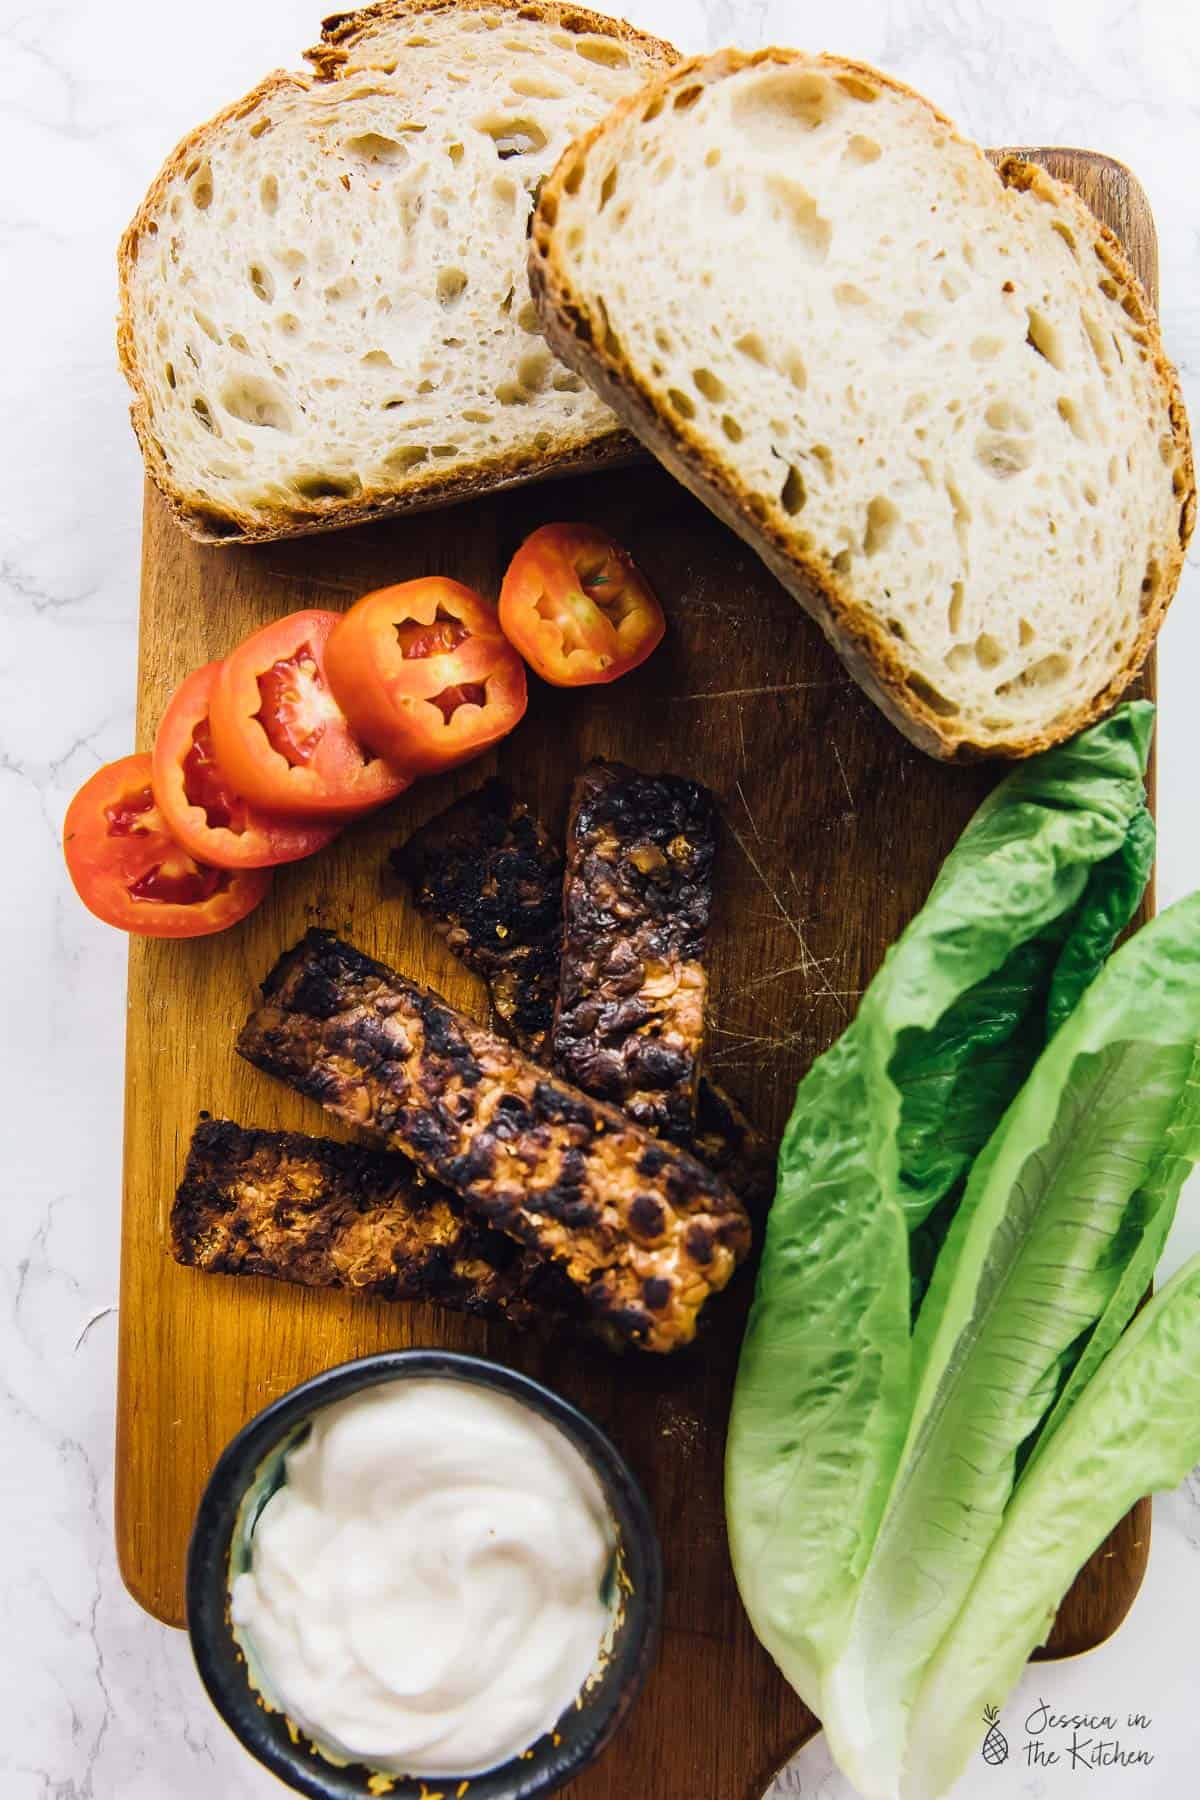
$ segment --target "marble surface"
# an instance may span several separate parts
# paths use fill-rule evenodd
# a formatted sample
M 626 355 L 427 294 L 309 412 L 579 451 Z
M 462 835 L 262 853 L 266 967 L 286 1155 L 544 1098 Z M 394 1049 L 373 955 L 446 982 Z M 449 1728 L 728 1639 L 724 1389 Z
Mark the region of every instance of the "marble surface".
M 59 829 L 67 798 L 97 765 L 127 751 L 132 737 L 141 476 L 113 354 L 114 242 L 165 153 L 184 131 L 314 39 L 318 0 L 208 0 L 200 9 L 150 0 L 0 2 L 3 316 L 8 393 L 0 486 L 0 771 L 5 845 L 15 862 L 0 886 L 0 954 L 7 1025 L 0 1053 L 0 1090 L 9 1095 L 0 1214 L 0 1458 L 0 1800 L 253 1800 L 282 1790 L 245 1757 L 204 1701 L 183 1638 L 145 1617 L 121 1588 L 111 1537 L 125 944 L 77 906 L 60 868 Z M 862 56 L 914 83 L 984 142 L 1086 144 L 1126 160 L 1146 186 L 1159 223 L 1165 336 L 1200 418 L 1200 44 L 1194 0 L 843 0 L 835 9 L 798 0 L 627 0 L 631 18 L 689 48 L 787 41 Z M 978 1763 L 960 1791 L 969 1796 L 1137 1795 L 1176 1800 L 1196 1791 L 1200 1725 L 1192 1663 L 1200 1601 L 1200 1482 L 1158 1501 L 1149 1579 L 1129 1621 L 1110 1645 L 1081 1662 L 1032 1672 L 1003 1717 L 1012 1755 L 1000 1770 Z M 1192 674 L 1200 654 L 1195 554 L 1162 641 L 1162 901 L 1200 884 L 1194 789 L 1200 734 Z M 1033 1767 L 1027 1750 L 1041 1701 L 1057 1711 L 1119 1715 L 1124 1747 L 1147 1750 L 1154 1760 L 1092 1772 L 1073 1767 L 1060 1731 L 1040 1734 L 1059 1762 Z M 819 1742 L 799 1757 L 776 1792 L 847 1800 Z M 1200 1189 L 1193 1185 L 1169 1252 L 1172 1266 L 1200 1244 Z

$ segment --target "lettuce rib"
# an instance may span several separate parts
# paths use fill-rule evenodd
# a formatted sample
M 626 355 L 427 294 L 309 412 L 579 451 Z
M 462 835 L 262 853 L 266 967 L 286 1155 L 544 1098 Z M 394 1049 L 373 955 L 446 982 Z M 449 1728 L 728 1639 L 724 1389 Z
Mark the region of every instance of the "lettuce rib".
M 978 1743 L 984 1705 L 1000 1706 L 1019 1676 L 1030 1653 L 1047 1635 L 1060 1601 L 1080 1567 L 1140 1496 L 1176 1486 L 1200 1459 L 1200 1258 L 1195 1258 L 1154 1298 L 1099 1367 L 1044 1454 L 1024 1474 L 998 1533 L 953 1624 L 929 1666 L 916 1701 L 902 1790 L 905 1800 L 932 1800 L 950 1787 Z
M 1038 1436 L 1028 1467 L 1037 1461 L 1128 1324 L 1148 1290 L 1172 1226 L 1181 1189 L 1193 1165 L 1200 1160 L 1200 1049 L 1194 1054 L 1191 1075 L 1176 1118 L 1168 1134 L 1160 1163 L 1141 1191 L 1146 1215 L 1141 1237 L 1102 1316 L 1098 1320 Z

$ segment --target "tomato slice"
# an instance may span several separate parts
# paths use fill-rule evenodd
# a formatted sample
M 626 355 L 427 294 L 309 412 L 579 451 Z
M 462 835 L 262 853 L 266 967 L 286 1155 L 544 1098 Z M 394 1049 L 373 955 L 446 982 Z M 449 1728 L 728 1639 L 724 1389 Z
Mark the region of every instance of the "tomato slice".
M 251 635 L 220 667 L 209 702 L 212 738 L 219 763 L 236 791 L 269 813 L 309 819 L 350 818 L 393 799 L 410 785 L 411 775 L 359 741 L 334 697 L 326 670 L 327 644 L 342 615 L 330 612 L 304 611 L 287 616 Z
M 663 638 L 666 619 L 653 592 L 627 552 L 603 531 L 589 524 L 547 524 L 533 533 L 516 553 L 504 577 L 499 604 L 500 623 L 508 639 L 541 677 L 553 685 L 566 687 L 611 682 L 644 662 Z
M 146 936 L 178 938 L 213 934 L 237 922 L 259 904 L 271 885 L 270 871 L 220 869 L 197 860 L 170 835 L 152 790 L 152 756 L 140 753 L 104 766 L 89 779 L 70 802 L 64 825 L 64 848 L 68 871 L 82 901 L 95 916 L 121 929 Z
M 524 666 L 502 633 L 495 609 L 477 592 L 444 577 L 429 577 L 374 591 L 357 602 L 339 623 L 327 645 L 327 668 L 332 689 L 362 740 L 417 774 L 451 768 L 481 753 L 513 729 L 526 710 L 527 694 Z
M 190 674 L 171 699 L 157 734 L 152 759 L 153 793 L 168 830 L 197 860 L 225 869 L 267 867 L 298 860 L 327 845 L 339 833 L 337 823 L 309 821 L 268 814 L 236 793 L 222 771 L 213 747 L 208 707 L 221 663 L 214 662 Z

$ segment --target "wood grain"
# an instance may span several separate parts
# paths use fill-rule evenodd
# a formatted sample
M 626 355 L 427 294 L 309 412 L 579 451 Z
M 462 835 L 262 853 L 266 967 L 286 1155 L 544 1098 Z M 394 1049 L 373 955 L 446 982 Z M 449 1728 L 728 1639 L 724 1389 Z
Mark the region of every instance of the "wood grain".
M 196 1114 L 203 1108 L 249 1125 L 328 1131 L 331 1121 L 233 1056 L 233 1038 L 276 954 L 317 921 L 473 1011 L 482 1012 L 482 989 L 382 877 L 387 849 L 496 767 L 553 823 L 561 827 L 571 776 L 597 753 L 698 776 L 720 796 L 722 819 L 709 1064 L 766 1128 L 781 1128 L 799 1075 L 845 1025 L 884 951 L 921 903 L 941 861 L 995 776 L 994 769 L 944 769 L 911 748 L 858 692 L 818 633 L 745 548 L 655 466 L 550 487 L 535 486 L 447 512 L 327 537 L 240 550 L 199 548 L 175 529 L 153 491 L 146 497 L 137 740 L 145 748 L 174 684 L 265 621 L 300 606 L 341 607 L 376 585 L 441 571 L 495 594 L 507 559 L 526 532 L 549 518 L 589 517 L 631 547 L 665 602 L 671 630 L 652 661 L 613 688 L 567 694 L 537 687 L 526 723 L 499 755 L 454 776 L 426 783 L 311 861 L 280 872 L 270 899 L 248 922 L 218 940 L 130 944 L 116 1515 L 120 1569 L 133 1596 L 160 1620 L 181 1624 L 184 1559 L 194 1507 L 213 1460 L 244 1419 L 301 1379 L 336 1362 L 383 1347 L 434 1343 L 488 1353 L 546 1379 L 610 1430 L 644 1481 L 664 1539 L 668 1595 L 661 1662 L 618 1748 L 572 1789 L 574 1800 L 748 1798 L 815 1723 L 754 1641 L 737 1599 L 727 1560 L 720 1485 L 724 1427 L 748 1284 L 723 1297 L 702 1346 L 671 1361 L 548 1348 L 471 1320 L 177 1268 L 167 1253 L 167 1216 Z M 1072 1654 L 1102 1641 L 1122 1619 L 1139 1587 L 1148 1551 L 1149 1508 L 1138 1506 L 1081 1576 L 1059 1615 L 1049 1654 Z M 1038 151 L 1124 240 L 1152 296 L 1157 278 L 1154 227 L 1142 192 L 1119 164 L 1079 151 Z

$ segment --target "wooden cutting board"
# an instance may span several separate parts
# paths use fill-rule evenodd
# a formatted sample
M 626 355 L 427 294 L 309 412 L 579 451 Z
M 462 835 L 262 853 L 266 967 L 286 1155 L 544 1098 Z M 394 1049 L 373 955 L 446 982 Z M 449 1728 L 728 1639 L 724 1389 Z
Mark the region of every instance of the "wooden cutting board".
M 922 903 L 939 865 L 998 771 L 939 767 L 911 748 L 859 693 L 814 627 L 747 550 L 655 465 L 534 487 L 403 522 L 251 549 L 201 549 L 176 530 L 154 491 L 146 495 L 137 746 L 145 748 L 176 682 L 269 619 L 301 607 L 341 608 L 372 587 L 440 571 L 495 595 L 508 558 L 527 532 L 548 519 L 588 517 L 630 547 L 662 598 L 671 624 L 663 646 L 643 669 L 609 689 L 556 692 L 535 683 L 528 717 L 509 744 L 471 769 L 423 784 L 313 860 L 280 872 L 269 900 L 242 926 L 215 940 L 130 943 L 115 1523 L 121 1569 L 131 1594 L 162 1621 L 182 1624 L 185 1551 L 198 1494 L 219 1451 L 250 1414 L 316 1370 L 385 1347 L 436 1344 L 486 1353 L 544 1379 L 588 1411 L 622 1446 L 646 1487 L 664 1540 L 668 1593 L 662 1654 L 643 1700 L 611 1753 L 571 1790 L 576 1800 L 748 1800 L 815 1723 L 756 1644 L 738 1602 L 726 1555 L 721 1490 L 722 1441 L 748 1285 L 717 1302 L 703 1346 L 671 1360 L 535 1345 L 499 1326 L 252 1280 L 208 1276 L 176 1266 L 167 1254 L 167 1213 L 200 1109 L 250 1125 L 338 1133 L 320 1110 L 239 1061 L 233 1039 L 276 955 L 316 921 L 482 1016 L 483 992 L 382 875 L 388 849 L 496 768 L 558 829 L 574 772 L 595 754 L 692 775 L 716 790 L 724 817 L 713 940 L 710 1067 L 766 1129 L 780 1131 L 799 1076 L 846 1024 L 886 948 Z M 1138 1592 L 1148 1552 L 1149 1507 L 1141 1503 L 1086 1568 L 1062 1608 L 1049 1653 L 1072 1654 L 1104 1641 Z M 1125 243 L 1152 297 L 1156 296 L 1155 232 L 1144 195 L 1123 167 L 1089 152 L 1029 151 L 1072 182 Z

